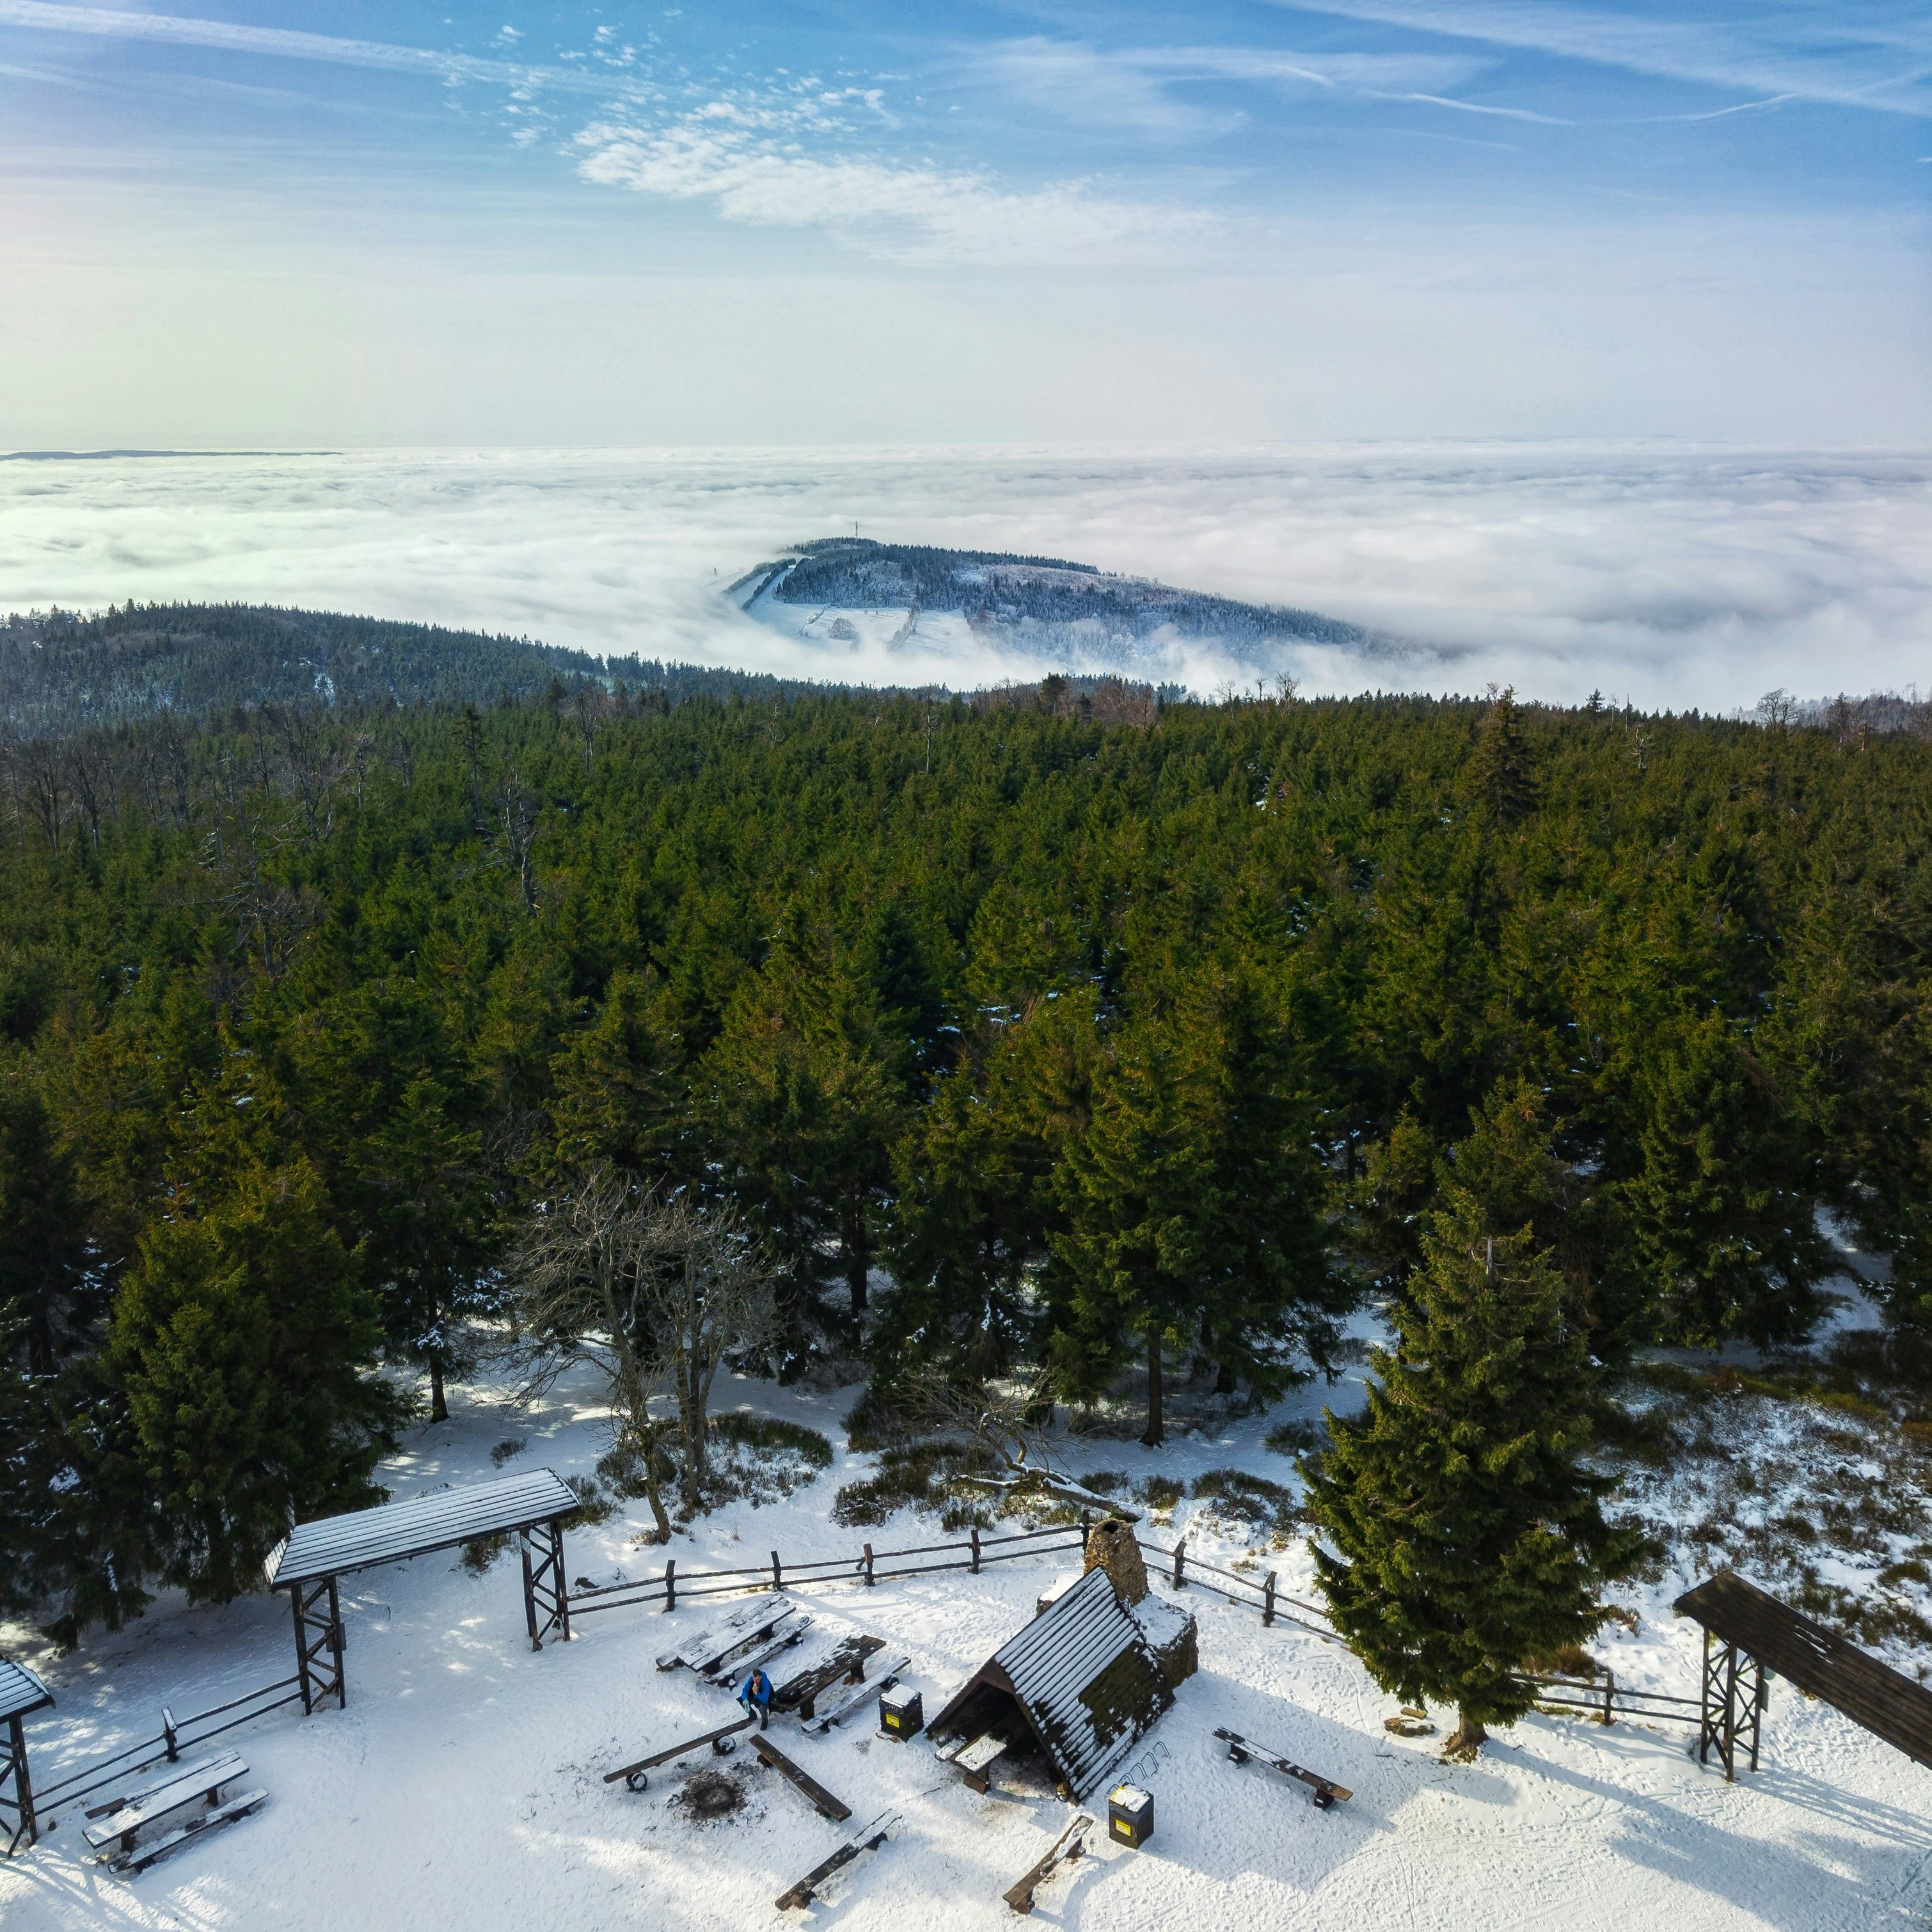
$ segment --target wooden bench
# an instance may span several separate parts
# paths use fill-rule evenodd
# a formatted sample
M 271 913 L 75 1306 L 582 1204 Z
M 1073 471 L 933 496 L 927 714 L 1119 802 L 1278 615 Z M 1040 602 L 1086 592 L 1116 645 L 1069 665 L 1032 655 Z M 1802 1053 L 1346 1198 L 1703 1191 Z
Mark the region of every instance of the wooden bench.
M 223 1790 L 248 1773 L 248 1766 L 238 1754 L 230 1750 L 190 1764 L 172 1767 L 158 1781 L 94 1809 L 95 1822 L 84 1826 L 83 1835 L 100 1857 L 138 1869 L 160 1853 L 162 1845 L 148 1846 L 140 1858 L 135 1857 L 138 1834 L 145 1828 L 199 1803 L 214 1813 L 243 1816 L 266 1798 L 266 1792 L 254 1792 L 229 1805 L 222 1803 Z M 162 1841 L 168 1848 L 214 1820 L 211 1818 Z
M 640 1792 L 648 1787 L 647 1772 L 708 1746 L 719 1755 L 725 1755 L 732 1748 L 726 1741 L 756 1722 L 755 1718 L 748 1717 L 674 1745 L 604 1774 L 603 1781 L 608 1784 L 624 1779 L 631 1791 Z

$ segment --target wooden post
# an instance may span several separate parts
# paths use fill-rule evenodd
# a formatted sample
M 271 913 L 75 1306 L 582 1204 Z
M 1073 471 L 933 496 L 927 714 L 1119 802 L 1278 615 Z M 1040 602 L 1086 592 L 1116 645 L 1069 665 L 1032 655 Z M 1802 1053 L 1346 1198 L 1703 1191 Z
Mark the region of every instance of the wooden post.
M 14 1805 L 20 1820 L 5 1850 L 10 1858 L 24 1835 L 29 1845 L 38 1844 L 38 1830 L 28 1769 L 27 1748 L 22 1715 L 15 1714 L 8 1720 L 10 1744 L 10 1770 L 14 1786 Z
M 343 1658 L 346 1646 L 346 1632 L 340 1615 L 337 1579 L 332 1575 L 327 1580 L 330 1619 L 329 1641 L 334 1660 L 336 1680 L 334 1688 L 339 1708 L 346 1708 L 346 1676 Z
M 314 1700 L 301 1598 L 302 1586 L 298 1582 L 291 1587 L 290 1593 L 297 1658 L 299 1690 L 305 1716 L 313 1714 Z
M 1178 1543 L 1174 1550 L 1172 1575 L 1172 1586 L 1178 1590 L 1186 1587 L 1184 1570 L 1186 1539 L 1184 1536 Z
M 178 1762 L 179 1755 L 177 1729 L 169 1707 L 163 1706 L 162 1714 L 166 1759 L 170 1762 Z
M 770 1552 L 772 1571 L 773 1588 L 777 1590 L 782 1588 L 782 1566 L 778 1552 L 774 1550 Z
M 1090 1524 L 1090 1514 L 1084 1506 L 1080 1513 L 1079 1527 L 1083 1554 L 1087 1547 Z
M 874 1586 L 873 1546 L 868 1542 L 863 1545 L 863 1568 L 866 1586 L 870 1588 Z
M 1606 1727 L 1614 1724 L 1615 1675 L 1613 1670 L 1606 1670 L 1605 1676 L 1604 1704 L 1603 1722 Z
M 550 1524 L 553 1572 L 556 1592 L 556 1616 L 560 1636 L 567 1642 L 571 1638 L 568 1578 L 564 1559 L 562 1519 L 554 1518 Z
M 980 1535 L 979 1527 L 976 1525 L 970 1526 L 970 1556 L 969 1567 L 970 1574 L 976 1574 L 980 1573 L 981 1558 Z
M 1276 1571 L 1270 1570 L 1264 1578 L 1262 1588 L 1263 1595 L 1262 1619 L 1264 1627 L 1272 1625 L 1275 1615 L 1275 1601 L 1277 1579 Z
M 676 1600 L 675 1582 L 676 1563 L 674 1558 L 668 1558 L 663 1581 L 664 1595 L 664 1610 L 666 1614 L 674 1610 Z

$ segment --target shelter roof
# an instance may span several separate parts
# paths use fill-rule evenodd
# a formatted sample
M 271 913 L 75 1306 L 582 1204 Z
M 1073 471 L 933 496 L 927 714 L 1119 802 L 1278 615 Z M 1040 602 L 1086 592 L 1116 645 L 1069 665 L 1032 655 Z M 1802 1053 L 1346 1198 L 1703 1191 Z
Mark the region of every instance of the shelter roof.
M 263 1567 L 270 1588 L 294 1585 L 452 1546 L 482 1537 L 532 1526 L 572 1513 L 580 1507 L 579 1498 L 555 1472 L 548 1468 L 301 1524 L 269 1554 Z
M 1880 1662 L 1838 1633 L 1792 1610 L 1727 1570 L 1720 1571 L 1678 1598 L 1673 1607 L 1800 1689 L 1820 1698 L 1923 1765 L 1932 1767 L 1932 1691 Z
M 946 1707 L 949 1712 L 981 1684 L 992 1683 L 1012 1692 L 1076 1797 L 1084 1800 L 1172 1702 L 1172 1695 L 1138 1624 L 1120 1604 L 1106 1570 L 1091 1569 L 1000 1648 Z
M 51 1691 L 31 1669 L 16 1662 L 0 1658 L 0 1721 L 31 1714 L 34 1711 L 52 1706 L 56 1701 Z

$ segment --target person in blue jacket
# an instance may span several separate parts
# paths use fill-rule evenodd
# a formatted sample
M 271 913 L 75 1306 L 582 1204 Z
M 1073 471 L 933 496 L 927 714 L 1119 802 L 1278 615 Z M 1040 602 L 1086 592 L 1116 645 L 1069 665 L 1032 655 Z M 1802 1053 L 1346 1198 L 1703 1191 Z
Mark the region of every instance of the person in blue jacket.
M 767 1728 L 772 1691 L 772 1682 L 761 1668 L 754 1667 L 741 1687 L 738 1700 L 745 1710 L 747 1717 L 757 1716 L 761 1732 Z

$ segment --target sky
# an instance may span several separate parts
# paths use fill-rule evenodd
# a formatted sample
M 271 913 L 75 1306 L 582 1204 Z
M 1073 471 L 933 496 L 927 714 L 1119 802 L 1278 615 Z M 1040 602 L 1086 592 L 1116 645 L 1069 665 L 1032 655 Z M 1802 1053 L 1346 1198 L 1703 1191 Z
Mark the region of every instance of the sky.
M 261 0 L 115 8 L 0 0 L 0 448 L 1190 443 L 1424 439 L 1686 439 L 1783 448 L 1922 447 L 1932 425 L 1925 202 L 1932 180 L 1932 14 L 1910 0 L 1349 0 L 1028 4 L 739 0 L 676 8 Z

